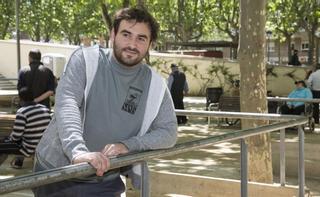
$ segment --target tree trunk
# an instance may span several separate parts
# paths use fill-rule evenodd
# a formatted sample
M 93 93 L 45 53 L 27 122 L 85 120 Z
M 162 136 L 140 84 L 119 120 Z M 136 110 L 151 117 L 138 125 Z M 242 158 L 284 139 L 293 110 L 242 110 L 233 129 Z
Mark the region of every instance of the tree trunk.
M 287 51 L 288 49 L 287 53 L 288 59 L 288 61 L 289 63 L 292 55 L 291 42 L 291 35 L 286 35 Z
M 112 21 L 111 17 L 109 13 L 109 9 L 108 4 L 101 2 L 100 4 L 102 11 L 102 15 L 105 23 L 109 31 L 108 33 L 111 32 L 112 28 Z
M 316 61 L 315 59 L 316 64 L 319 64 L 320 63 L 319 59 L 320 47 L 319 43 L 320 44 L 319 42 L 320 38 L 318 37 L 316 37 Z
M 237 49 L 236 48 L 232 48 L 232 59 L 235 60 L 237 59 L 238 54 L 237 53 Z M 233 44 L 238 43 L 239 43 L 239 35 L 237 36 L 232 37 L 232 43 L 235 43 Z
M 123 0 L 123 2 L 122 7 L 125 8 L 130 7 L 130 0 Z
M 315 31 L 311 30 L 313 31 L 308 32 L 309 42 L 308 57 L 308 64 L 311 65 L 314 63 L 314 48 L 315 38 L 314 40 L 315 36 Z
M 40 42 L 41 38 L 40 21 L 36 24 L 35 33 L 35 41 Z
M 240 66 L 241 84 L 240 90 L 241 112 L 248 112 L 267 113 L 267 102 L 266 97 L 267 93 L 266 84 L 266 65 L 264 60 L 266 43 L 265 37 L 266 7 L 266 0 L 257 1 L 247 0 L 240 0 L 240 36 L 238 57 Z M 251 137 L 246 139 L 248 146 L 248 176 L 250 181 L 264 182 L 269 183 L 273 182 L 272 168 L 271 147 L 270 134 L 262 134 L 257 136 Z M 255 127 L 267 124 L 267 121 L 249 120 L 242 120 L 242 129 Z
M 282 64 L 281 51 L 281 44 L 280 35 L 278 38 L 278 50 L 277 48 L 278 52 L 278 64 L 281 65 Z

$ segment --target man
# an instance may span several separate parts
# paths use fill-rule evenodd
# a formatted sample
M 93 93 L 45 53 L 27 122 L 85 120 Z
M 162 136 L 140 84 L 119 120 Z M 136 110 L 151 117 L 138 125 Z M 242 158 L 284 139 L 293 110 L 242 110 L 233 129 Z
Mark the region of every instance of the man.
M 29 67 L 25 67 L 20 70 L 19 75 L 17 87 L 18 90 L 24 87 L 28 87 L 32 91 L 34 102 L 39 103 L 44 105 L 50 109 L 50 98 L 54 93 L 55 85 L 55 81 L 54 76 L 51 70 L 43 65 L 41 61 L 41 53 L 39 49 L 34 49 L 29 52 Z
M 34 154 L 36 147 L 40 140 L 44 131 L 48 125 L 50 121 L 51 117 L 49 111 L 49 109 L 45 106 L 34 102 L 32 92 L 26 87 L 22 87 L 19 91 L 19 99 L 20 97 L 22 107 L 18 109 L 14 123 L 13 130 L 8 140 L 0 145 L 0 153 L 7 154 L 13 154 L 24 155 L 25 157 L 29 157 Z M 17 156 L 11 163 L 11 167 L 19 169 L 22 168 L 24 159 L 24 157 Z
M 300 63 L 298 55 L 298 50 L 294 50 L 293 53 L 293 54 L 288 64 L 290 65 L 299 66 L 301 65 L 301 61 Z
M 295 81 L 296 87 L 288 96 L 288 98 L 299 98 L 312 99 L 312 94 L 309 88 L 306 88 L 306 85 L 304 81 L 303 80 L 299 81 Z M 288 102 L 284 105 L 280 107 L 282 108 L 280 109 L 282 114 L 288 114 L 299 115 L 305 111 L 305 103 L 303 102 L 298 102 L 294 101 L 296 102 Z
M 96 47 L 90 47 L 79 49 L 72 54 L 57 88 L 56 97 L 55 112 L 52 120 L 37 148 L 35 171 L 39 171 L 77 163 L 88 162 L 97 170 L 96 175 L 101 177 L 88 177 L 42 186 L 34 189 L 35 196 L 119 196 L 125 189 L 119 174 L 119 169 L 112 170 L 103 175 L 109 166 L 109 158 L 115 156 L 128 153 L 146 150 L 172 147 L 176 143 L 177 133 L 177 125 L 172 101 L 164 80 L 147 65 L 142 62 L 148 51 L 157 38 L 158 25 L 152 16 L 147 11 L 134 8 L 125 8 L 116 13 L 111 36 L 111 40 L 113 44 L 113 49 L 104 51 Z M 97 49 L 97 54 L 92 52 Z
M 168 87 L 169 89 L 174 103 L 175 109 L 184 109 L 184 105 L 183 101 L 184 95 L 186 95 L 187 94 L 189 90 L 188 85 L 185 74 L 179 70 L 178 66 L 175 64 L 171 64 L 171 69 L 172 71 L 168 79 Z M 177 116 L 178 125 L 179 124 L 184 124 L 188 121 L 187 120 L 186 116 Z
M 320 64 L 318 64 L 316 68 L 317 70 L 315 72 L 311 73 L 308 79 L 308 85 L 312 91 L 313 97 L 314 98 L 319 99 L 320 97 Z M 314 103 L 313 106 L 313 117 L 315 121 L 316 124 L 319 124 L 319 103 Z

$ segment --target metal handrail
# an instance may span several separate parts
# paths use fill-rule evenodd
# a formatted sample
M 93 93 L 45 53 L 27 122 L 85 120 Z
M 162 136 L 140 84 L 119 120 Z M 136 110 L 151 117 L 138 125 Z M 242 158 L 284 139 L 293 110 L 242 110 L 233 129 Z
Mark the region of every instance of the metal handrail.
M 217 118 L 232 118 L 247 119 L 266 120 L 275 120 L 279 121 L 280 120 L 288 120 L 297 119 L 301 118 L 301 116 L 295 115 L 272 114 L 273 113 L 268 114 L 260 113 L 238 112 L 215 111 L 207 111 L 189 110 L 175 110 L 175 111 L 177 115 L 196 116 L 200 116 L 204 117 L 213 116 Z
M 285 102 L 298 102 L 313 103 L 320 103 L 320 99 L 316 99 L 312 98 L 313 99 L 303 98 L 295 98 L 279 97 L 267 97 L 267 100 L 270 101 Z
M 138 153 L 125 155 L 110 159 L 110 169 L 118 168 L 123 166 L 127 166 L 134 163 L 161 157 L 170 156 L 177 154 L 182 153 L 219 143 L 241 139 L 259 134 L 267 133 L 289 127 L 298 126 L 307 123 L 308 119 L 302 116 L 278 115 L 278 119 L 288 120 L 286 121 L 248 129 L 229 132 L 228 133 L 199 140 L 178 144 L 172 148 L 142 152 Z M 94 174 L 96 170 L 90 165 L 86 163 L 82 163 L 44 171 L 17 177 L 10 178 L 0 181 L 0 194 L 7 193 L 28 188 L 31 188 L 72 178 L 76 178 Z M 177 110 L 177 114 L 182 115 L 209 116 L 207 115 L 214 116 L 214 115 L 223 116 L 230 114 L 228 113 L 206 112 Z M 262 118 L 263 119 L 275 119 L 274 114 L 261 114 L 257 117 L 255 113 L 234 113 L 236 117 L 241 117 L 241 114 L 245 118 L 256 119 Z M 300 177 L 303 181 L 299 181 L 299 188 L 300 194 L 304 193 L 304 168 L 298 168 L 303 172 L 299 173 Z M 241 184 L 247 185 L 247 180 L 241 180 Z M 299 161 L 303 164 L 303 155 L 299 159 Z M 246 194 L 242 192 L 242 196 L 246 196 Z M 301 183 L 303 187 L 300 187 Z M 303 139 L 302 144 L 303 146 Z

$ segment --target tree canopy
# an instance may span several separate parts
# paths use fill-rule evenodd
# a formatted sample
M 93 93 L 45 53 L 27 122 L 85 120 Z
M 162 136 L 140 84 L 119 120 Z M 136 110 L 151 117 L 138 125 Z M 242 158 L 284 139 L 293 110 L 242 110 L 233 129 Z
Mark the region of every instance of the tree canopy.
M 139 6 L 149 10 L 159 22 L 161 27 L 159 43 L 161 45 L 168 41 L 173 42 L 206 41 L 215 39 L 228 40 L 237 43 L 239 38 L 239 0 L 120 0 L 78 0 L 74 1 L 58 0 L 26 0 L 21 2 L 20 10 L 21 32 L 28 35 L 30 39 L 37 41 L 66 40 L 71 44 L 79 44 L 81 35 L 86 35 L 93 38 L 98 38 L 101 34 L 107 38 L 110 30 L 112 17 L 116 10 L 123 7 L 135 6 Z M 310 35 L 311 47 L 313 47 L 314 37 L 319 27 L 320 10 L 319 1 L 313 0 L 269 0 L 267 6 L 267 21 L 266 29 L 272 31 L 274 36 L 278 37 L 282 40 L 290 43 L 291 36 L 300 29 L 305 29 Z M 15 28 L 15 6 L 14 1 L 5 0 L 1 0 L 0 9 L 1 13 L 3 13 L 0 17 L 0 39 L 6 39 L 12 37 L 12 33 Z

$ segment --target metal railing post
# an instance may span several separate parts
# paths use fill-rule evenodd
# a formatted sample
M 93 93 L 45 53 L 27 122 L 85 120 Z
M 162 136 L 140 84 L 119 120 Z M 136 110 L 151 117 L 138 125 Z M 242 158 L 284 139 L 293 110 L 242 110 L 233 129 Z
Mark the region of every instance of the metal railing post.
M 248 176 L 247 178 L 248 173 L 247 150 L 247 145 L 244 139 L 241 139 L 241 197 L 247 197 L 248 195 Z
M 149 175 L 148 171 L 147 164 L 146 162 L 141 162 L 141 184 L 140 197 L 149 197 L 150 195 L 149 179 Z
M 280 182 L 281 186 L 285 186 L 286 179 L 285 176 L 286 167 L 285 160 L 285 129 L 281 129 L 280 132 L 280 146 L 279 144 L 280 152 Z
M 299 181 L 299 197 L 304 197 L 305 191 L 304 187 L 305 185 L 305 176 L 304 159 L 304 131 L 301 124 L 300 126 L 299 124 L 298 128 L 299 136 L 299 163 L 298 167 Z

